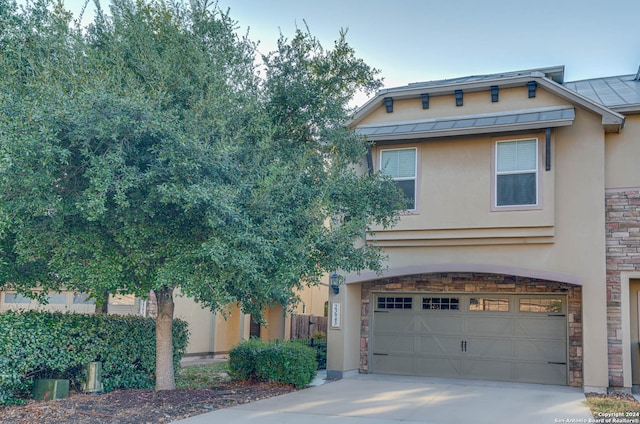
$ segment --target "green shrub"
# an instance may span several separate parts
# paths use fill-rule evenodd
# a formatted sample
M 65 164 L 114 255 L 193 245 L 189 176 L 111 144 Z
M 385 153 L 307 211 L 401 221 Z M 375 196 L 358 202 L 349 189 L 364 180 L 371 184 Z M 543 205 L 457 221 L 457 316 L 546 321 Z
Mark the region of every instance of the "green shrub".
M 252 379 L 293 385 L 297 388 L 303 387 L 309 384 L 316 374 L 317 367 L 316 354 L 315 350 L 297 343 L 277 341 L 269 342 L 264 342 L 257 340 L 249 340 L 241 343 L 233 348 L 230 352 L 229 366 L 231 377 L 238 379 Z
M 316 358 L 318 365 L 318 369 L 326 369 L 327 349 L 327 342 L 326 337 L 316 337 L 309 339 L 295 339 L 291 341 L 302 345 L 307 346 L 315 350 L 316 354 Z M 316 335 L 324 335 L 324 333 L 316 333 Z
M 257 339 L 249 339 L 241 342 L 230 350 L 228 364 L 230 377 L 237 380 L 247 380 L 256 378 L 255 362 L 257 353 L 264 348 L 265 343 Z
M 81 382 L 83 366 L 89 362 L 102 361 L 102 380 L 105 392 L 119 388 L 144 388 L 153 387 L 155 382 L 155 323 L 154 319 L 135 316 L 98 315 L 34 311 L 18 312 L 8 311 L 0 315 L 0 404 L 20 403 L 24 398 L 28 397 L 34 378 L 63 378 L 71 380 L 72 385 L 78 388 Z M 177 368 L 186 348 L 188 333 L 186 322 L 175 320 L 173 328 L 174 364 Z

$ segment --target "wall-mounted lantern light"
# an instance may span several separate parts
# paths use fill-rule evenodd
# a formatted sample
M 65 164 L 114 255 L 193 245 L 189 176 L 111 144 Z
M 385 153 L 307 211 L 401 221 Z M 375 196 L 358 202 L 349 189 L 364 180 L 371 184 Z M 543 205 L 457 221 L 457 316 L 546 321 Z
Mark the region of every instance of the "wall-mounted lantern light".
M 425 93 L 424 93 L 422 94 L 421 95 L 422 105 L 422 109 L 429 109 L 429 94 Z
M 392 113 L 393 111 L 393 98 L 389 97 L 385 97 L 384 100 L 385 105 L 387 114 L 388 113 Z
M 456 107 L 457 106 L 462 106 L 463 104 L 463 91 L 461 90 L 455 90 Z
M 527 83 L 528 89 L 528 97 L 531 98 L 535 98 L 536 96 L 536 94 L 537 82 L 533 81 L 531 81 Z
M 340 276 L 336 273 L 335 272 L 330 275 L 329 280 L 329 284 L 330 286 L 333 290 L 335 295 L 339 294 L 339 290 Z
M 498 102 L 499 100 L 499 87 L 497 86 L 491 86 L 491 101 L 494 102 Z

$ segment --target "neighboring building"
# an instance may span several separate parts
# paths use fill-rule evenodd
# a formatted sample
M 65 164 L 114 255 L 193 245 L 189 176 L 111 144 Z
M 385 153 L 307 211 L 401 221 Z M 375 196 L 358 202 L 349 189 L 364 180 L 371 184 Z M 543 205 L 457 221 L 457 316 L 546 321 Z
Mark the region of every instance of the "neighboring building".
M 640 271 L 640 82 L 637 74 L 565 83 L 563 66 L 421 83 L 383 90 L 356 112 L 351 127 L 374 143 L 369 160 L 370 166 L 394 178 L 408 197 L 407 209 L 396 228 L 378 229 L 367 235 L 389 255 L 388 269 L 381 277 L 374 274 L 348 275 L 339 295 L 330 295 L 328 373 L 339 378 L 344 371 L 448 377 L 570 385 L 596 391 L 640 385 L 639 321 Z
M 224 313 L 214 313 L 202 307 L 192 299 L 181 295 L 177 289 L 174 298 L 175 306 L 174 317 L 185 320 L 189 325 L 190 336 L 185 357 L 226 357 L 230 348 L 242 341 L 255 336 L 264 340 L 283 339 L 290 339 L 291 314 L 324 316 L 328 297 L 327 286 L 309 287 L 299 293 L 302 302 L 290 313 L 285 313 L 282 307 L 278 306 L 267 308 L 264 313 L 268 326 L 261 326 L 253 322 L 250 315 L 242 314 L 238 307 L 232 306 Z M 7 310 L 24 310 L 35 309 L 53 311 L 66 311 L 80 313 L 94 313 L 96 307 L 93 300 L 85 294 L 69 291 L 48 294 L 48 305 L 42 305 L 36 301 L 16 293 L 8 291 L 0 291 L 0 313 Z M 108 310 L 110 314 L 131 314 L 154 317 L 157 311 L 153 294 L 146 301 L 128 294 L 119 296 L 110 296 Z

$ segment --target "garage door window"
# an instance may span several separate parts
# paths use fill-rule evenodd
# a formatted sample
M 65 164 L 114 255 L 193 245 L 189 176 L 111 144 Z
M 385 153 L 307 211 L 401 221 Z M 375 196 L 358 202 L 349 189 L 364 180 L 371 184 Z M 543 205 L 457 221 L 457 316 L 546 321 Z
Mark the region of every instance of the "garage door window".
M 459 310 L 459 298 L 437 297 L 424 297 L 422 301 L 422 310 Z
M 519 300 L 519 308 L 520 312 L 545 313 L 562 313 L 562 299 L 558 298 L 543 298 L 539 299 L 531 298 L 524 298 Z
M 470 298 L 469 309 L 471 311 L 479 311 L 502 312 L 509 312 L 509 300 L 505 298 Z
M 412 309 L 412 302 L 413 298 L 409 297 L 378 297 L 377 308 L 380 309 Z

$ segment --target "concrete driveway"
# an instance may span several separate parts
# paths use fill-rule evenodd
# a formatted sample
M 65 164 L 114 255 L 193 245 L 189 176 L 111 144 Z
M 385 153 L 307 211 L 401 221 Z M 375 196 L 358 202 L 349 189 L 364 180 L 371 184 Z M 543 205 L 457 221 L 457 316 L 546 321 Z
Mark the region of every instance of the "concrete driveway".
M 340 380 L 273 398 L 231 408 L 218 410 L 180 421 L 181 424 L 227 423 L 242 424 L 314 424 L 318 423 L 347 424 L 392 424 L 400 422 L 409 423 L 448 424 L 472 423 L 477 424 L 507 424 L 520 423 L 551 424 L 573 422 L 588 422 L 592 417 L 584 402 L 585 397 L 580 389 L 558 386 L 447 379 L 377 375 L 365 375 L 350 373 Z

